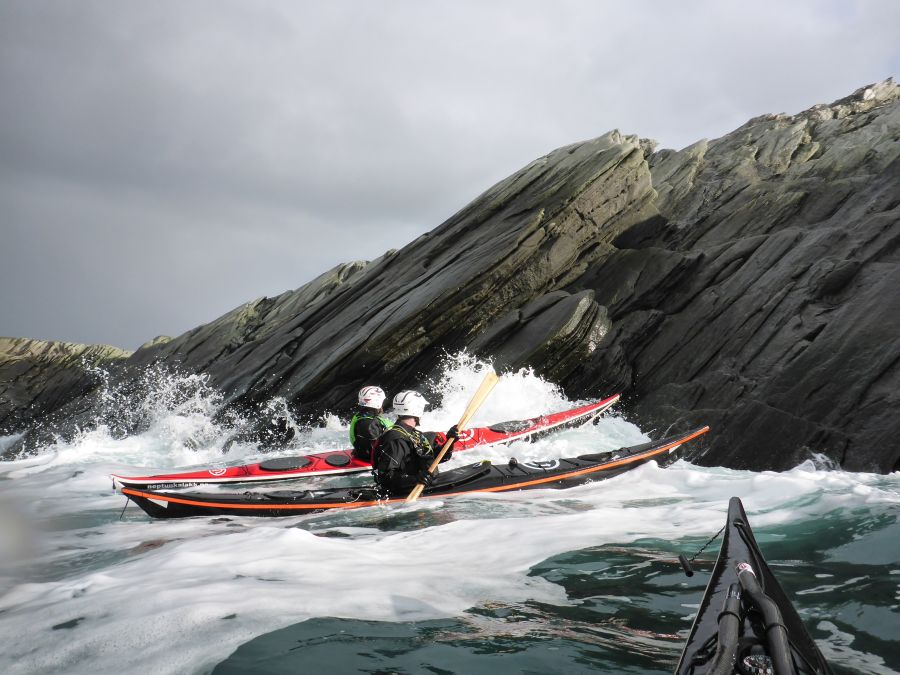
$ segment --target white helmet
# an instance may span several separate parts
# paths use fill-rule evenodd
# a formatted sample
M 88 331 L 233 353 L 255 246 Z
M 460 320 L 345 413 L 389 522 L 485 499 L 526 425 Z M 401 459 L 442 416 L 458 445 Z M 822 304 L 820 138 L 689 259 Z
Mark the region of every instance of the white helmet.
M 384 390 L 376 386 L 366 386 L 359 391 L 358 396 L 358 402 L 360 406 L 378 409 L 382 408 L 386 395 Z
M 407 390 L 399 393 L 393 398 L 393 411 L 400 417 L 421 417 L 428 402 L 418 391 Z

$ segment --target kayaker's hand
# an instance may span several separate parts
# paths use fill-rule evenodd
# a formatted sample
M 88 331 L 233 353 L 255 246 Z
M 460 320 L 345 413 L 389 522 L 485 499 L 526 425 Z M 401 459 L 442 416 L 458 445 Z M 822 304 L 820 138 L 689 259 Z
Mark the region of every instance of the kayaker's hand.
M 458 439 L 459 435 L 458 426 L 454 424 L 446 433 L 447 439 L 453 438 L 454 439 Z
M 427 486 L 431 486 L 433 484 L 434 478 L 427 470 L 421 470 L 417 476 L 418 482 L 423 484 Z

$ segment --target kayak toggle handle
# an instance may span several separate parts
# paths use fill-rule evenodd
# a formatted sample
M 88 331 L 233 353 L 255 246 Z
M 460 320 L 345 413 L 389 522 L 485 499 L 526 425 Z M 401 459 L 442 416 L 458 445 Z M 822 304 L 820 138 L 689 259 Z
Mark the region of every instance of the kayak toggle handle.
M 716 539 L 721 535 L 725 528 L 724 526 L 704 544 L 689 561 L 683 554 L 679 554 L 678 557 L 680 563 L 687 577 L 692 577 L 694 573 L 691 563 Z

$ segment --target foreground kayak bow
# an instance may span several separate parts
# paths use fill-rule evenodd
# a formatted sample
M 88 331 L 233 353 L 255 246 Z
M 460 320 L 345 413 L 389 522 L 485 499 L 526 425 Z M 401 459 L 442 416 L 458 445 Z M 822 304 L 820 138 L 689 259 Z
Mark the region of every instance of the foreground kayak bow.
M 111 475 L 115 489 L 130 487 L 154 490 L 212 484 L 245 483 L 269 483 L 275 481 L 326 475 L 357 473 L 371 470 L 371 464 L 354 457 L 350 449 L 299 456 L 277 458 L 254 464 L 227 467 L 222 465 L 186 472 L 140 476 Z M 523 440 L 532 440 L 552 432 L 586 423 L 599 415 L 619 400 L 620 393 L 606 399 L 568 410 L 524 420 L 505 422 L 489 426 L 462 430 L 453 447 L 455 453 L 475 448 L 487 448 Z
M 495 465 L 483 462 L 440 473 L 422 495 L 422 499 L 447 497 L 480 492 L 502 492 L 541 488 L 564 488 L 591 481 L 613 477 L 651 460 L 665 459 L 683 444 L 706 433 L 710 428 L 703 427 L 687 433 L 614 451 L 536 462 L 518 462 L 512 458 L 507 464 Z M 288 516 L 337 509 L 357 508 L 392 503 L 404 503 L 406 494 L 381 500 L 373 487 L 311 490 L 287 490 L 225 494 L 154 491 L 126 487 L 121 491 L 151 516 L 157 518 L 173 518 L 208 515 L 255 516 Z
M 726 526 L 719 556 L 709 582 L 676 671 L 676 675 L 712 674 L 827 675 L 831 672 L 820 651 L 806 630 L 796 611 L 764 560 L 752 533 L 740 499 L 733 497 L 730 501 Z

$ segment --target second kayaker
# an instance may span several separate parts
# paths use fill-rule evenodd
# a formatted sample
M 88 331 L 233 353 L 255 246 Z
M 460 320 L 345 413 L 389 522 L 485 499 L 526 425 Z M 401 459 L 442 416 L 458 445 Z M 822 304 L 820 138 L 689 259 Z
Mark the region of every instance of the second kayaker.
M 353 456 L 358 459 L 369 462 L 373 461 L 372 450 L 372 445 L 386 430 L 391 428 L 392 422 L 383 415 L 383 406 L 386 396 L 384 390 L 377 386 L 365 386 L 358 392 L 358 402 L 359 408 L 351 420 L 349 427 L 350 440 L 353 446 Z
M 397 422 L 380 437 L 374 447 L 373 471 L 376 483 L 384 497 L 406 495 L 419 482 L 430 483 L 433 477 L 426 472 L 440 450 L 444 440 L 440 435 L 436 440 L 433 434 L 427 435 L 417 429 L 428 401 L 418 391 L 407 390 L 399 393 L 393 398 L 393 410 L 397 415 Z M 446 438 L 459 436 L 455 425 L 446 433 Z M 452 455 L 452 445 L 443 458 L 442 463 L 450 459 Z

